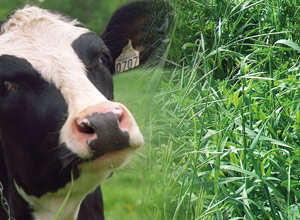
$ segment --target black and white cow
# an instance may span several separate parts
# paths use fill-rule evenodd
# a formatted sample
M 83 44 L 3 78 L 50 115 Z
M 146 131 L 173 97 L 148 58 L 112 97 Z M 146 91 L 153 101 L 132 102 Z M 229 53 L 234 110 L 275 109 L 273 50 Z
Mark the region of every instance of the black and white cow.
M 117 11 L 112 17 L 101 38 L 77 21 L 70 19 L 65 15 L 31 6 L 16 11 L 4 21 L 0 23 L 0 160 L 0 182 L 4 190 L 0 202 L 0 220 L 8 220 L 8 211 L 15 220 L 53 220 L 70 191 L 67 202 L 63 207 L 60 220 L 104 220 L 102 196 L 99 184 L 110 176 L 112 172 L 124 165 L 132 153 L 143 144 L 143 137 L 134 119 L 128 109 L 122 104 L 113 102 L 113 89 L 112 76 L 115 61 L 130 39 L 135 48 L 144 51 L 146 47 L 140 40 L 145 38 L 146 30 L 152 18 L 149 14 L 153 10 L 147 2 L 136 2 L 127 5 Z M 4 198 L 8 204 L 4 204 Z

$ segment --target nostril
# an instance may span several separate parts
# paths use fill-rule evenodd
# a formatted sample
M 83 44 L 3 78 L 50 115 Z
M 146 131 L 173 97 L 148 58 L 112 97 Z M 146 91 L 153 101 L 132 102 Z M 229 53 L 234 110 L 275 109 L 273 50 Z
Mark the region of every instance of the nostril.
M 78 129 L 81 133 L 90 134 L 94 134 L 95 132 L 95 131 L 90 125 L 89 121 L 86 119 L 83 120 L 83 121 L 78 124 Z

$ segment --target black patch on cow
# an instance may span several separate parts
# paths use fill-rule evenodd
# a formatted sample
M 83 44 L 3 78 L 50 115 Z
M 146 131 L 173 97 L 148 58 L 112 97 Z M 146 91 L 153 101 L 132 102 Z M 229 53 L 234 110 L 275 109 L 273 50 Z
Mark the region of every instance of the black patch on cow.
M 121 53 L 123 49 L 128 43 L 129 38 L 132 42 L 132 47 L 140 52 L 140 63 L 143 63 L 147 60 L 154 50 L 160 48 L 163 40 L 169 29 L 168 27 L 171 8 L 165 1 L 136 1 L 128 4 L 120 8 L 114 13 L 101 36 L 106 45 L 109 49 L 112 57 L 114 61 Z
M 67 105 L 60 91 L 53 85 L 43 79 L 30 63 L 23 59 L 3 54 L 0 58 L 0 142 L 1 152 L 0 159 L 5 159 L 9 181 L 9 187 L 14 187 L 13 179 L 29 195 L 33 195 L 39 197 L 48 192 L 55 192 L 71 181 L 71 169 L 75 178 L 79 177 L 79 171 L 75 166 L 80 162 L 77 156 L 70 152 L 64 144 L 59 145 L 59 132 L 66 119 L 67 113 Z M 5 87 L 5 82 L 10 82 L 17 85 L 17 89 L 8 92 Z M 1 173 L 0 179 L 1 183 L 5 177 Z
M 90 220 L 104 220 L 103 204 L 102 193 L 100 187 L 98 187 L 94 192 L 87 195 L 80 207 L 80 209 L 77 220 L 78 219 L 83 220 L 89 219 Z M 88 219 L 87 217 L 88 215 Z
M 113 84 L 111 72 L 113 68 L 113 64 L 112 59 L 109 52 L 104 43 L 95 33 L 90 32 L 82 35 L 77 39 L 73 42 L 72 46 L 74 50 L 78 56 L 83 62 L 87 70 L 87 75 L 89 79 L 100 92 L 109 100 L 113 100 Z
M 133 46 L 139 45 L 140 39 L 135 39 L 138 37 L 143 37 L 141 33 L 142 33 L 146 30 L 147 26 L 140 25 L 147 17 L 151 11 L 151 7 L 149 10 L 149 4 L 146 2 L 133 2 L 122 7 L 115 12 L 112 16 L 107 25 L 105 31 L 102 33 L 101 37 L 104 41 L 106 45 L 110 50 L 112 56 L 114 60 L 120 55 L 124 46 L 128 44 L 128 39 L 132 40 Z
M 116 114 L 112 112 L 109 112 L 100 114 L 96 113 L 86 118 L 89 122 L 89 126 L 93 128 L 97 136 L 97 139 L 93 140 L 89 145 L 91 149 L 93 154 L 93 158 L 98 158 L 106 153 L 123 149 L 130 146 L 129 143 L 129 136 L 128 132 L 120 129 L 119 125 L 119 121 L 120 115 Z
M 7 213 L 5 213 L 10 211 L 10 210 L 6 210 L 6 211 L 1 207 L 5 207 L 7 209 L 7 205 L 8 193 L 8 188 L 9 182 L 6 164 L 4 160 L 6 159 L 1 157 L 2 154 L 3 156 L 1 144 L 0 145 L 0 181 L 1 186 L 0 187 L 0 196 L 5 196 L 2 198 L 0 198 L 0 219 L 8 219 Z

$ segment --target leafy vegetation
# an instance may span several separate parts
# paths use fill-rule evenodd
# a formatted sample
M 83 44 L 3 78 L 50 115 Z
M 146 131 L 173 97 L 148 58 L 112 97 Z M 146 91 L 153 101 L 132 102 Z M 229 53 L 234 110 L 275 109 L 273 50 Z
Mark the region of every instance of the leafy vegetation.
M 151 208 L 156 219 L 299 219 L 299 213 L 299 138 L 299 66 L 299 2 L 291 0 L 281 1 L 214 1 L 173 1 L 176 13 L 176 29 L 172 37 L 172 44 L 169 54 L 171 76 L 167 74 L 153 100 L 153 109 L 151 117 L 153 140 L 148 154 L 152 156 L 148 167 L 155 177 L 155 182 L 152 186 L 152 193 L 146 202 Z

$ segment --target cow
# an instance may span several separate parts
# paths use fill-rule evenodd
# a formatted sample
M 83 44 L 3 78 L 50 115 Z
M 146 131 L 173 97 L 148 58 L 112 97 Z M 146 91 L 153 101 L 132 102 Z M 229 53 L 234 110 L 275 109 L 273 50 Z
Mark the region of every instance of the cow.
M 153 36 L 150 43 L 144 43 L 154 18 L 155 4 L 146 1 L 130 3 L 122 7 L 113 14 L 106 28 L 100 37 L 88 29 L 80 22 L 60 13 L 34 6 L 27 6 L 14 12 L 5 20 L 0 23 L 0 216 L 1 220 L 11 219 L 20 220 L 52 220 L 58 217 L 63 220 L 104 220 L 103 202 L 100 183 L 110 177 L 114 171 L 124 165 L 134 151 L 142 146 L 144 141 L 138 126 L 129 110 L 123 105 L 114 101 L 112 75 L 117 69 L 119 73 L 123 69 L 115 64 L 126 48 L 139 53 L 141 57 L 134 57 L 139 60 L 146 60 L 153 48 Z

